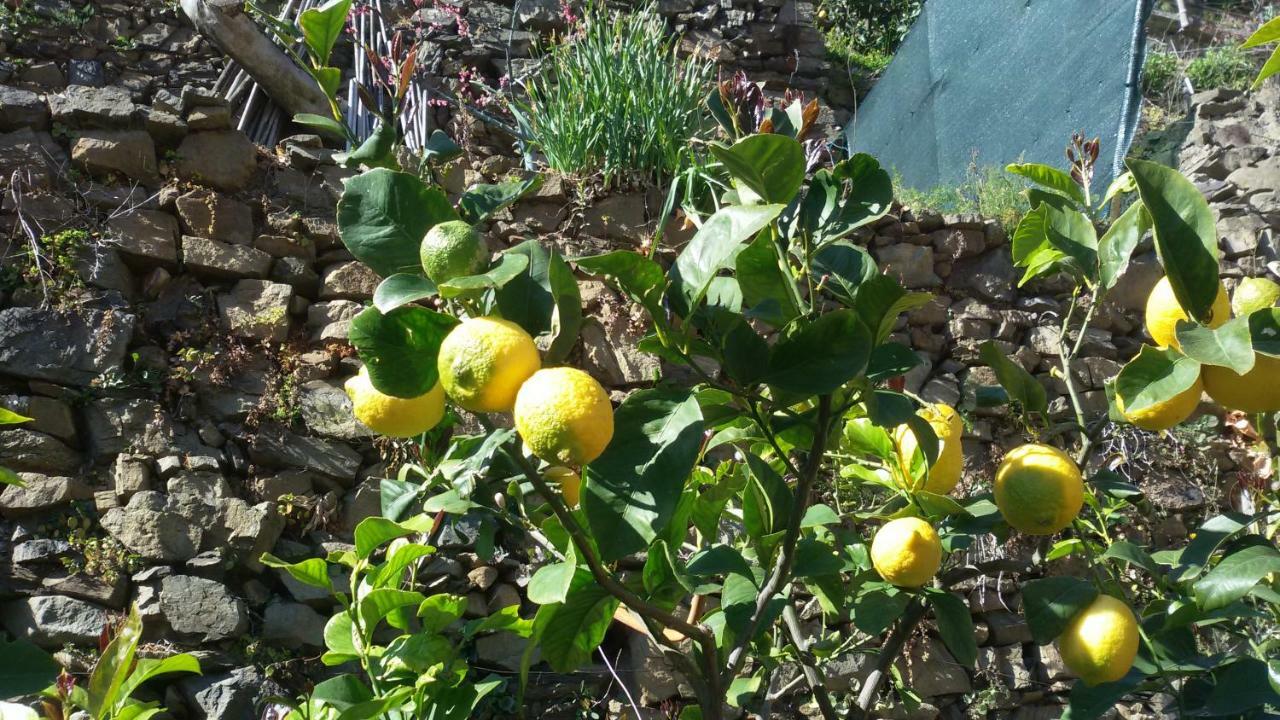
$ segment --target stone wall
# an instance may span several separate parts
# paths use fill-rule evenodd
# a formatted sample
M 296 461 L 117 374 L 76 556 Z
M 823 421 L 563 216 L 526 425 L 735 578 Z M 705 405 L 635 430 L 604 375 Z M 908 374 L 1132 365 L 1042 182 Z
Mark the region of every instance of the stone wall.
M 356 522 L 378 510 L 377 483 L 404 455 L 354 422 L 340 384 L 359 367 L 346 341 L 350 319 L 368 299 L 378 279 L 350 258 L 337 237 L 332 208 L 348 174 L 314 136 L 297 135 L 264 149 L 229 128 L 230 108 L 207 92 L 221 61 L 170 8 L 105 4 L 76 32 L 51 22 L 27 36 L 2 38 L 0 80 L 0 248 L 5 248 L 0 299 L 0 404 L 36 420 L 0 430 L 0 464 L 21 472 L 28 487 L 0 492 L 0 618 L 6 631 L 52 649 L 93 646 L 104 621 L 136 602 L 145 616 L 151 653 L 179 646 L 198 649 L 206 675 L 172 684 L 165 699 L 176 715 L 248 719 L 255 699 L 279 691 L 264 666 L 288 683 L 291 672 L 317 669 L 289 656 L 315 657 L 330 608 L 315 592 L 256 562 L 263 550 L 295 560 L 343 546 Z M 908 378 L 908 388 L 927 399 L 962 405 L 993 378 L 976 360 L 976 346 L 992 338 L 1060 396 L 1063 384 L 1054 377 L 1064 287 L 1049 283 L 1017 290 L 1005 228 L 990 220 L 901 208 L 861 237 L 888 271 L 937 297 L 896 329 L 927 361 Z M 928 632 L 913 639 L 899 662 L 926 706 L 911 717 L 957 717 L 986 703 L 998 717 L 1055 718 L 1068 680 L 1053 648 L 1031 644 L 1012 579 L 1027 567 L 1034 546 L 973 548 L 969 561 L 985 574 L 963 587 L 980 628 L 980 672 L 960 670 Z M 1202 95 L 1183 164 L 1219 210 L 1228 280 L 1280 270 L 1276 93 Z M 540 236 L 569 255 L 635 246 L 652 233 L 660 198 L 651 192 L 585 198 L 563 179 L 550 177 L 535 196 L 495 218 L 486 229 L 497 248 Z M 531 571 L 521 546 L 502 542 L 492 558 L 477 554 L 475 524 L 464 518 L 449 527 L 425 576 L 438 590 L 467 594 L 473 618 L 519 602 Z M 616 392 L 645 384 L 660 366 L 635 348 L 642 320 L 605 284 L 582 278 L 585 323 L 575 359 Z M 1101 382 L 1142 343 L 1141 305 L 1160 271 L 1147 244 L 1087 338 L 1077 378 L 1090 408 L 1104 410 Z M 736 63 L 772 55 L 789 33 L 769 31 L 770 21 L 808 6 L 765 1 L 727 4 L 661 3 L 660 7 L 693 31 L 723 35 Z M 1178 539 L 1182 520 L 1223 494 L 1215 473 L 1195 475 L 1176 465 L 1177 441 L 1160 440 L 1171 460 L 1128 467 L 1163 519 L 1131 529 L 1160 543 Z M 617 628 L 608 640 L 647 705 L 689 693 L 637 637 Z M 570 677 L 541 674 L 528 700 L 530 713 L 569 716 L 574 692 L 621 702 L 602 667 Z M 966 437 L 967 489 L 983 486 L 1003 448 L 1017 440 L 1002 414 L 978 408 Z M 444 180 L 450 192 L 517 171 L 503 154 L 474 154 L 451 166 Z M 521 650 L 509 637 L 481 638 L 476 665 L 511 671 Z M 866 674 L 866 656 L 850 654 L 827 668 L 832 690 L 845 693 Z M 522 3 L 521 22 L 555 23 L 554 3 Z M 31 234 L 41 239 L 45 276 L 27 273 Z M 1228 483 L 1233 461 L 1224 441 L 1208 452 Z M 1127 718 L 1160 715 L 1160 697 L 1124 711 Z M 485 12 L 510 12 L 502 4 L 474 3 L 472 32 Z M 57 245 L 48 239 L 65 230 L 85 230 Z M 451 52 L 481 45 L 458 38 Z M 752 68 L 790 78 L 790 69 Z

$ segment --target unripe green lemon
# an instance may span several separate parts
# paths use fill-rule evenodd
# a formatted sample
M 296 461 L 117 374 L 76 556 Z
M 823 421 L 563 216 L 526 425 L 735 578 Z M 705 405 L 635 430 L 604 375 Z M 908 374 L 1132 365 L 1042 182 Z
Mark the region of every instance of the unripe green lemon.
M 538 370 L 520 388 L 514 405 L 514 420 L 519 435 L 535 455 L 549 462 L 577 466 L 589 463 L 601 454 L 612 438 L 614 425 L 612 408 L 607 394 L 601 385 L 588 374 L 575 368 L 558 367 Z
M 925 585 L 937 572 L 941 565 L 942 549 L 939 537 L 933 527 L 926 521 L 916 517 L 907 517 L 891 520 L 879 529 L 873 538 L 870 553 L 873 566 L 885 581 L 901 587 L 915 588 Z
M 344 386 L 346 393 L 351 400 L 355 418 L 375 432 L 388 437 L 405 438 L 417 436 L 429 430 L 439 423 L 444 413 L 444 392 L 439 382 L 423 395 L 406 399 L 384 394 L 373 387 L 366 368 L 362 367 L 358 374 L 348 379 Z
M 995 502 L 1002 515 L 1011 527 L 1027 534 L 1046 535 L 1056 533 L 1071 524 L 1083 505 L 1083 483 L 1081 474 L 1075 462 L 1060 449 L 1045 444 L 1025 444 L 1010 451 L 1004 458 L 995 476 L 994 487 Z
M 1137 622 L 1132 611 L 1123 601 L 1107 595 L 1099 595 L 1090 605 L 1073 617 L 1065 631 L 1056 641 L 1065 665 L 1088 685 L 1117 681 L 1126 675 L 1134 662 L 1139 647 L 1139 635 Z
M 459 406 L 474 412 L 506 412 L 512 409 L 521 384 L 540 368 L 540 359 L 533 338 L 518 325 L 500 318 L 480 317 L 466 320 L 452 329 L 441 344 L 437 365 L 441 384 L 451 400 Z
M 458 277 L 474 275 L 483 271 L 490 258 L 489 250 L 483 238 L 471 225 L 459 220 L 437 223 L 427 232 L 420 245 L 420 257 L 425 274 L 436 284 Z

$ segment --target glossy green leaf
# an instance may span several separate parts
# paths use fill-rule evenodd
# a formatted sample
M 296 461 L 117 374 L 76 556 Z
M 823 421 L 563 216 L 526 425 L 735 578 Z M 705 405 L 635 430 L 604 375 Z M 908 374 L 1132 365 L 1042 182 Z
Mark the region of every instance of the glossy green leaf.
M 1176 327 L 1176 336 L 1182 352 L 1188 357 L 1202 364 L 1227 367 L 1242 375 L 1250 371 L 1254 366 L 1255 354 L 1252 348 L 1249 317 L 1235 318 L 1216 328 L 1178 320 Z
M 367 637 L 371 637 L 379 624 L 385 617 L 392 626 L 402 630 L 407 629 L 397 622 L 395 611 L 405 607 L 420 605 L 427 599 L 422 593 L 391 588 L 377 588 L 366 593 L 359 601 L 358 610 L 361 622 Z
M 1248 317 L 1251 344 L 1255 352 L 1274 357 L 1280 357 L 1280 308 L 1267 308 L 1254 311 Z
M 527 269 L 503 285 L 496 294 L 498 307 L 503 318 L 518 324 L 534 337 L 550 336 L 550 343 L 544 359 L 550 364 L 563 361 L 576 342 L 582 322 L 582 302 L 577 282 L 569 265 L 555 249 L 549 250 L 536 240 L 528 240 L 508 250 L 505 255 L 521 254 L 529 258 Z
M 337 207 L 337 222 L 343 243 L 353 256 L 385 278 L 397 273 L 420 273 L 420 245 L 428 230 L 438 223 L 460 219 L 441 189 L 427 185 L 415 175 L 383 169 L 375 169 L 348 179 Z
M 1035 163 L 1017 163 L 1006 166 L 1008 172 L 1021 176 L 1070 199 L 1082 207 L 1086 204 L 1083 188 L 1073 180 L 1069 174 L 1061 170 L 1047 165 Z
M 51 685 L 61 670 L 59 664 L 45 651 L 25 640 L 17 640 L 10 642 L 0 643 L 0 698 L 10 699 L 37 693 Z
M 570 589 L 564 602 L 541 606 L 535 618 L 533 631 L 544 660 L 557 672 L 572 672 L 590 660 L 591 655 L 602 641 L 619 603 L 603 587 L 596 583 L 590 572 L 580 568 L 573 578 Z
M 399 164 L 395 154 L 395 147 L 400 138 L 397 123 L 380 120 L 376 128 L 360 145 L 344 156 L 334 156 L 346 168 L 385 168 L 398 171 Z M 341 81 L 341 71 L 337 68 L 323 68 L 312 71 L 319 78 L 319 73 L 327 73 L 334 84 L 334 92 Z
M 87 700 L 85 710 L 93 717 L 109 717 L 118 702 L 121 689 L 133 669 L 136 650 L 141 639 L 142 621 L 136 606 L 132 606 L 126 618 L 95 664 L 85 691 Z
M 603 454 L 584 468 L 583 509 L 604 560 L 613 560 L 644 548 L 664 530 L 681 497 L 686 480 L 698 458 L 704 428 L 701 410 L 694 396 L 678 390 L 642 390 L 629 395 L 615 412 L 613 439 Z
M 453 317 L 419 306 L 405 305 L 384 314 L 375 307 L 366 308 L 351 321 L 349 340 L 358 351 L 367 368 L 371 382 L 379 392 L 402 398 L 417 398 L 432 389 L 438 382 L 437 357 L 444 338 L 457 322 Z
M 144 683 L 158 676 L 176 674 L 191 674 L 200 675 L 202 671 L 198 660 L 193 654 L 181 653 L 161 658 L 137 658 L 131 673 L 122 685 L 118 695 L 117 706 L 128 701 L 136 690 Z
M 475 225 L 483 222 L 500 210 L 516 202 L 541 186 L 544 178 L 539 174 L 526 179 L 514 179 L 495 184 L 477 184 L 467 189 L 460 197 L 458 203 L 458 210 L 462 219 L 470 224 Z
M 874 344 L 881 344 L 888 338 L 900 314 L 922 306 L 930 301 L 932 296 L 922 292 L 908 292 L 893 278 L 887 275 L 877 274 L 859 285 L 854 301 L 854 310 L 867 328 L 871 331 Z
M 729 147 L 713 144 L 707 146 L 713 155 L 721 162 L 732 177 L 753 192 L 762 202 L 786 204 L 795 196 L 804 180 L 806 164 L 804 149 L 800 143 L 793 138 L 778 134 L 756 134 L 747 136 Z
M 863 632 L 873 636 L 879 635 L 887 629 L 903 614 L 910 599 L 907 594 L 880 582 L 875 586 L 863 591 L 855 598 L 852 608 L 852 619 L 855 626 Z
M 1073 685 L 1068 698 L 1068 703 L 1061 720 L 1093 720 L 1114 709 L 1117 703 L 1141 684 L 1145 678 L 1144 674 L 1136 669 L 1131 669 L 1125 677 L 1114 682 L 1089 685 L 1078 679 Z
M 1280 551 L 1269 545 L 1254 545 L 1228 555 L 1194 584 L 1195 596 L 1200 607 L 1207 611 L 1224 607 L 1248 594 L 1249 590 L 1270 573 L 1280 573 Z
M 259 560 L 265 566 L 284 570 L 297 581 L 303 584 L 332 591 L 332 586 L 327 564 L 322 558 L 311 558 L 295 563 L 289 563 L 269 553 L 264 553 Z
M 992 369 L 1001 385 L 1011 399 L 1019 403 L 1028 412 L 1044 413 L 1047 409 L 1047 398 L 1045 389 L 1038 381 L 1019 365 L 1004 356 L 994 342 L 988 340 L 980 348 L 979 358 Z
M 1205 704 L 1205 714 L 1210 717 L 1239 717 L 1247 711 L 1280 705 L 1280 694 L 1272 687 L 1266 662 L 1255 657 L 1243 657 L 1213 672 L 1215 684 Z
M 884 216 L 891 209 L 893 198 L 892 179 L 875 158 L 864 153 L 856 153 L 829 169 L 820 169 L 814 173 L 800 209 L 801 224 L 821 247 L 845 237 L 858 228 L 865 226 Z
M 373 296 L 373 305 L 381 312 L 385 314 L 401 306 L 435 296 L 438 292 L 435 284 L 423 274 L 397 273 L 381 281 Z
M 780 390 L 802 394 L 824 394 L 832 392 L 862 373 L 869 359 L 872 343 L 854 311 L 844 309 L 826 313 L 812 322 L 802 325 L 798 332 L 782 338 L 773 346 L 765 382 Z
M 498 263 L 483 273 L 452 278 L 439 284 L 438 289 L 441 297 L 448 298 L 481 293 L 488 290 L 502 287 L 516 278 L 529 267 L 531 257 L 522 253 L 504 253 L 499 256 Z
M 431 133 L 423 150 L 423 157 L 426 161 L 437 165 L 442 164 L 462 155 L 463 150 L 447 133 L 437 128 Z
M 467 607 L 467 597 L 460 595 L 442 593 L 427 597 L 420 604 L 416 612 L 424 631 L 434 633 L 440 632 L 463 617 Z
M 563 561 L 546 565 L 538 569 L 531 578 L 527 590 L 527 594 L 530 601 L 540 605 L 545 605 L 564 602 L 570 589 L 572 581 L 578 569 L 576 563 Z
M 329 0 L 318 6 L 307 9 L 299 15 L 298 22 L 313 63 L 317 65 L 327 65 L 334 46 L 341 35 L 345 27 L 352 0 Z
M 332 616 L 326 624 L 324 631 L 325 645 L 328 651 L 324 660 L 326 665 L 339 665 L 358 657 L 354 625 L 351 616 L 345 612 L 339 612 Z
M 583 272 L 593 275 L 602 275 L 612 279 L 623 293 L 646 309 L 655 320 L 662 317 L 661 299 L 666 282 L 666 274 L 661 265 L 641 254 L 631 251 L 615 251 L 601 255 L 577 258 L 572 261 Z
M 1099 557 L 1103 559 L 1114 559 L 1142 569 L 1154 576 L 1160 574 L 1160 568 L 1145 549 L 1128 541 L 1116 541 Z
M 1253 518 L 1233 512 L 1214 516 L 1204 521 L 1195 531 L 1195 536 L 1179 555 L 1174 579 L 1186 580 L 1188 576 L 1197 573 L 1208 564 L 1211 557 L 1224 542 L 1246 527 Z
M 921 364 L 921 360 L 914 350 L 899 343 L 886 343 L 876 347 L 871 353 L 866 371 L 867 379 L 872 382 L 882 382 L 896 377 L 900 377 Z
M 737 256 L 734 262 L 735 278 L 740 288 L 747 314 L 780 328 L 799 314 L 794 282 L 784 270 L 774 238 L 771 233 L 759 233 Z
M 315 685 L 312 695 L 313 699 L 335 708 L 340 711 L 372 699 L 373 694 L 360 678 L 352 674 L 342 674 L 323 681 Z
M 977 660 L 977 647 L 974 628 L 968 605 L 962 598 L 945 590 L 927 589 L 926 596 L 934 611 L 939 633 L 948 649 L 962 667 L 973 669 Z
M 723 208 L 707 219 L 699 230 L 680 253 L 672 270 L 672 300 L 679 303 L 681 311 L 687 313 L 696 307 L 705 295 L 714 277 L 731 266 L 746 242 L 771 223 L 783 209 L 783 205 L 770 205 L 746 206 L 736 205 Z
M 1098 595 L 1097 589 L 1086 579 L 1067 576 L 1059 576 L 1028 581 L 1022 586 L 1024 613 L 1036 644 L 1045 645 L 1057 638 L 1066 628 L 1072 618 L 1091 603 Z
M 1200 363 L 1171 348 L 1160 348 L 1144 345 L 1137 356 L 1124 366 L 1115 381 L 1115 393 L 1122 401 L 1127 412 L 1136 412 L 1169 399 L 1191 387 L 1200 376 Z
M 0 406 L 0 426 L 6 425 L 19 424 L 32 421 L 34 418 L 27 417 Z
M 1135 202 L 1113 222 L 1098 242 L 1099 284 L 1103 291 L 1112 289 L 1128 268 L 1133 253 L 1142 238 L 1150 228 L 1150 220 L 1143 205 Z
M 333 138 L 344 139 L 348 136 L 348 131 L 345 125 L 330 117 L 309 113 L 298 113 L 293 116 L 293 122 L 297 124 L 315 129 Z
M 1214 216 L 1204 198 L 1193 184 L 1178 171 L 1152 162 L 1130 158 L 1127 163 L 1152 222 L 1157 250 L 1175 296 L 1191 318 L 1208 318 L 1219 288 L 1218 239 Z
M 434 547 L 417 543 L 402 543 L 390 552 L 386 560 L 374 570 L 370 578 L 370 584 L 374 587 L 395 587 L 405 580 L 405 570 L 418 561 L 435 553 Z
M 862 284 L 878 274 L 878 270 L 873 259 L 864 249 L 845 242 L 835 242 L 823 247 L 814 254 L 812 267 L 814 273 L 823 283 L 823 287 L 833 294 L 847 307 L 852 307 L 858 289 Z
M 378 516 L 367 517 L 357 525 L 354 531 L 356 555 L 359 559 L 366 559 L 378 548 L 394 539 L 429 530 L 432 521 L 425 516 L 419 515 L 402 523 L 398 523 Z

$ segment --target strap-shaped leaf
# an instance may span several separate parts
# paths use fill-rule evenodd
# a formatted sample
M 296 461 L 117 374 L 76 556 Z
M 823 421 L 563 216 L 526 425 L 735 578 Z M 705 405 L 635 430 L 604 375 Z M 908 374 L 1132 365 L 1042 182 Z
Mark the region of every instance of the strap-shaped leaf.
M 1045 188 L 1069 198 L 1081 206 L 1085 206 L 1085 199 L 1083 188 L 1073 180 L 1069 174 L 1051 166 L 1035 163 L 1016 163 L 1006 166 L 1007 171 L 1032 181 Z

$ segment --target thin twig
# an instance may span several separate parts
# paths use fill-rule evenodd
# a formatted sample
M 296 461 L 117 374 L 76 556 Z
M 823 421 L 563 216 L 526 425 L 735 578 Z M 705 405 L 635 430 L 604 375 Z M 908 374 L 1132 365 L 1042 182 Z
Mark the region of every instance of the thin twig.
M 795 646 L 797 651 L 797 659 L 801 666 L 803 678 L 807 682 L 824 720 L 836 720 L 838 716 L 828 694 L 822 677 L 809 657 L 809 648 L 811 644 L 804 636 L 794 607 L 789 602 L 783 609 L 783 620 L 792 642 Z
M 860 718 L 870 717 L 869 712 L 892 663 L 896 660 L 906 641 L 925 614 L 925 606 L 922 598 L 916 597 L 911 600 L 898 624 L 886 640 L 880 651 L 876 666 L 868 676 L 858 696 L 857 707 L 861 712 Z

